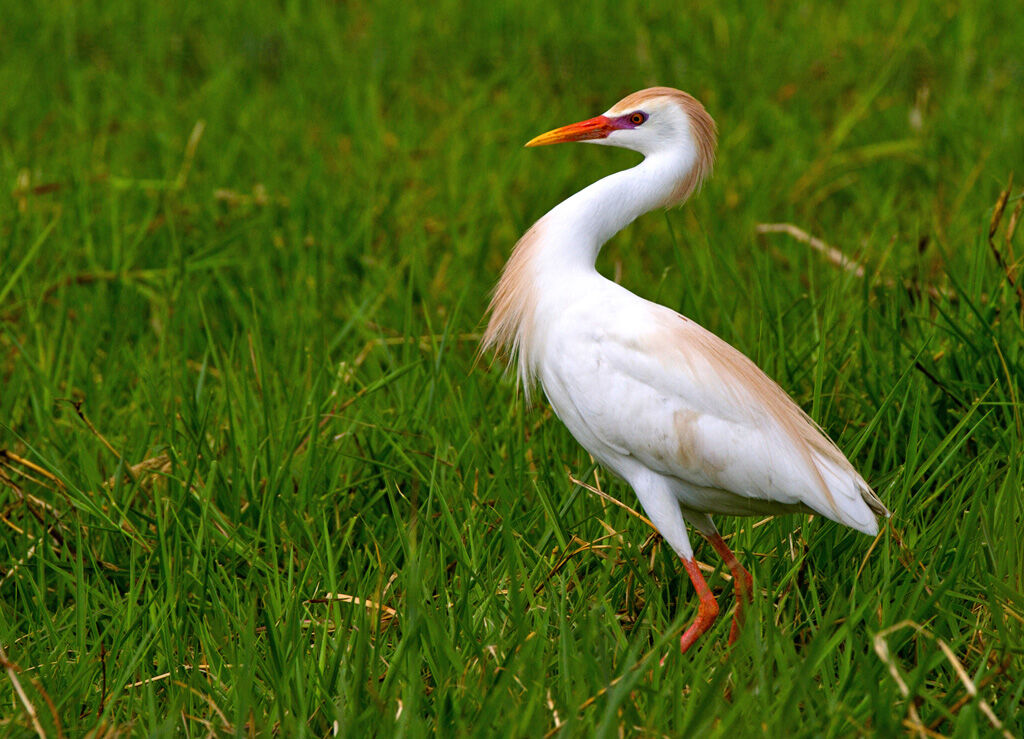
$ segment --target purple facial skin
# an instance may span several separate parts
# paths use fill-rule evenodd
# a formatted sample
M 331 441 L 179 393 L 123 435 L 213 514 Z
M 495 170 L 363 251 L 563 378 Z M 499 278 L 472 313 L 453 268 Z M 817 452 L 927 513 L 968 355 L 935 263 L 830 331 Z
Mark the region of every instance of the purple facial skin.
M 644 111 L 635 111 L 612 119 L 613 126 L 617 129 L 634 129 L 643 124 L 649 117 Z

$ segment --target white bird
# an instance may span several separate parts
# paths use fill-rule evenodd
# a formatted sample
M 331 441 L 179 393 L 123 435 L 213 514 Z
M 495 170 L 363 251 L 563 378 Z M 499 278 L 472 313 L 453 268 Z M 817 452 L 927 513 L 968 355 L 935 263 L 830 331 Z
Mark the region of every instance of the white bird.
M 681 636 L 680 649 L 685 653 L 718 616 L 718 605 L 696 565 L 685 522 L 705 536 L 733 574 L 737 605 L 728 641 L 735 640 L 742 617 L 743 600 L 751 597 L 752 579 L 724 542 L 708 514 L 747 515 L 798 512 L 816 513 L 870 535 L 878 533 L 877 517 L 890 513 L 838 448 L 783 390 L 743 354 L 684 315 L 637 296 L 598 273 L 594 263 L 603 243 L 639 216 L 653 209 L 681 204 L 712 171 L 717 127 L 701 103 L 684 91 L 656 86 L 625 97 L 602 115 L 547 132 L 531 140 L 526 146 L 582 141 L 633 149 L 646 157 L 638 165 L 603 178 L 559 204 L 533 225 L 517 243 L 494 291 L 481 350 L 506 349 L 527 393 L 538 379 L 553 409 L 577 440 L 595 459 L 629 483 L 651 521 L 680 558 L 701 600 L 697 617 Z

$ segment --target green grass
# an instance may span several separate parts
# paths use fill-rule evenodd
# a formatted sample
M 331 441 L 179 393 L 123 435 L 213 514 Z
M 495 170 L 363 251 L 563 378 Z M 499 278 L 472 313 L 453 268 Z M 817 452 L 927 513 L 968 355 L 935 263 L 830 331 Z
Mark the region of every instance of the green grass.
M 1024 733 L 1024 331 L 1021 304 L 987 242 L 993 207 L 1014 169 L 1024 180 L 1024 16 L 1008 4 L 848 3 L 840 11 L 801 4 L 611 2 L 576 13 L 557 3 L 379 3 L 4 3 L 0 48 L 0 645 L 10 664 L 0 676 L 0 733 L 16 736 L 245 733 L 317 736 L 507 735 L 894 735 L 921 725 L 942 736 L 995 734 L 987 709 L 1013 735 Z M 688 206 L 644 217 L 608 245 L 598 265 L 629 288 L 690 315 L 752 356 L 830 432 L 895 512 L 879 541 L 811 517 L 719 520 L 758 588 L 749 625 L 729 650 L 727 617 L 684 658 L 672 652 L 697 603 L 679 563 L 639 520 L 571 482 L 569 474 L 634 505 L 631 491 L 595 468 L 543 402 L 527 406 L 500 368 L 474 358 L 487 296 L 516 237 L 557 200 L 635 158 L 599 147 L 521 148 L 531 135 L 602 111 L 624 94 L 655 83 L 683 87 L 703 99 L 722 132 L 716 176 Z M 866 280 L 836 267 L 789 235 L 756 233 L 760 222 L 791 222 L 867 265 Z M 992 242 L 1012 266 L 1024 243 L 1004 236 L 1022 195 L 1016 185 Z M 696 549 L 725 608 L 732 588 L 710 546 Z

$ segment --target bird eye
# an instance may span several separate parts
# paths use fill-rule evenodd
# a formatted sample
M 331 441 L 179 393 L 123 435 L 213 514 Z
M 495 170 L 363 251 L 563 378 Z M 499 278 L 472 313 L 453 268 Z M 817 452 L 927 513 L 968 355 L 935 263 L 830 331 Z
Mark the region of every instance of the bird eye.
M 629 116 L 629 121 L 634 125 L 638 126 L 644 123 L 647 119 L 647 114 L 640 112 L 635 112 Z

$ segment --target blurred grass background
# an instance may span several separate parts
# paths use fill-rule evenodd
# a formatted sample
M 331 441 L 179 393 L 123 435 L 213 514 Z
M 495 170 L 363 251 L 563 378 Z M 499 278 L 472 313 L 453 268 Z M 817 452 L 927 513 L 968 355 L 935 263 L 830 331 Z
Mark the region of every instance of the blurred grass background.
M 14 736 L 275 733 L 287 736 L 554 735 L 1019 735 L 1024 729 L 1023 302 L 1019 290 L 1021 188 L 1006 185 L 1024 162 L 1024 17 L 1008 4 L 658 2 L 469 4 L 444 1 L 429 6 L 382 2 L 5 3 L 0 24 L 0 392 L 0 731 Z M 894 511 L 892 526 L 877 542 L 819 519 L 721 520 L 759 590 L 747 630 L 728 650 L 726 619 L 689 654 L 657 666 L 697 607 L 677 561 L 640 521 L 569 479 L 597 486 L 633 506 L 631 491 L 595 468 L 542 402 L 526 407 L 498 366 L 474 357 L 487 296 L 515 239 L 549 207 L 596 178 L 634 163 L 631 153 L 586 146 L 523 151 L 533 134 L 601 112 L 625 94 L 657 83 L 686 89 L 702 100 L 721 128 L 716 176 L 689 205 L 643 218 L 608 244 L 598 266 L 638 293 L 683 311 L 745 351 L 785 387 L 843 447 Z M 784 233 L 757 233 L 759 223 L 791 223 L 865 265 L 861 278 Z M 710 548 L 698 547 L 712 587 L 728 607 L 732 588 Z

